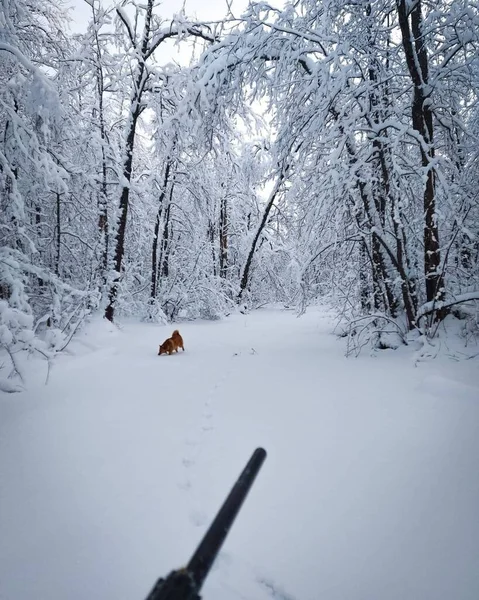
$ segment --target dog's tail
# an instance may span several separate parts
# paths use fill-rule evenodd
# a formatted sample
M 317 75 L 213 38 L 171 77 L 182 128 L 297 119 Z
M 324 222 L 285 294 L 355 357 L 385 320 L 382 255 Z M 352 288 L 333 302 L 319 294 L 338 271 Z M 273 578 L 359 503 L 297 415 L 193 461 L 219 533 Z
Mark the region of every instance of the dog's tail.
M 174 335 L 179 335 L 179 331 L 178 330 L 174 330 L 172 334 L 172 338 Z

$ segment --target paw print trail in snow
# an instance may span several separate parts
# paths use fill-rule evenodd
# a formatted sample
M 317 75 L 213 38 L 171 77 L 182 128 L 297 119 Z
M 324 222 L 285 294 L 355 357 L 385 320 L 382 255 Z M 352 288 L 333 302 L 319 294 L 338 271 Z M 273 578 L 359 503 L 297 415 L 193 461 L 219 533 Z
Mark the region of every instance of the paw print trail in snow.
M 214 383 L 204 402 L 199 422 L 192 435 L 185 440 L 185 450 L 182 460 L 182 464 L 183 480 L 178 484 L 179 488 L 189 493 L 195 489 L 196 466 L 199 460 L 207 439 L 215 430 L 216 401 L 225 381 L 230 377 L 235 361 L 233 361 L 230 368 L 226 369 L 218 381 Z M 206 522 L 207 518 L 203 511 L 196 509 L 192 509 L 190 515 L 190 519 L 193 524 L 197 526 L 203 526 Z M 192 498 L 192 504 L 198 504 L 198 502 Z

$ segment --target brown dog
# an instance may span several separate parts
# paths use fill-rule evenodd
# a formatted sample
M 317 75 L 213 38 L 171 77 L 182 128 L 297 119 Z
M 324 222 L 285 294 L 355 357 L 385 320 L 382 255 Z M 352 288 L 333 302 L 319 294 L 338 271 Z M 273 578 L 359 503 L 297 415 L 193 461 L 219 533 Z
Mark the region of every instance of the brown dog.
M 176 346 L 176 350 L 177 352 L 179 347 L 180 348 L 184 351 L 184 346 L 183 339 L 178 330 L 175 330 L 172 334 L 171 338 L 174 342 Z
M 158 355 L 167 354 L 171 355 L 174 351 L 178 352 L 178 348 L 182 348 L 183 352 L 184 350 L 183 340 L 178 330 L 175 330 L 170 338 L 164 341 L 159 347 Z

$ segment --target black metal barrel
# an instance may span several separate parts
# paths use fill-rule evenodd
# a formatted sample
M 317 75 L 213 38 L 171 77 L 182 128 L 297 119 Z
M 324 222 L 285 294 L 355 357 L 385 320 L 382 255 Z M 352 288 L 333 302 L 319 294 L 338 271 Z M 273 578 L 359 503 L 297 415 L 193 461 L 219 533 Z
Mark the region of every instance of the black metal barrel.
M 212 523 L 186 567 L 172 572 L 165 578 L 159 579 L 146 600 L 199 600 L 199 592 L 226 537 L 259 471 L 266 457 L 266 451 L 262 448 L 257 448 L 246 465 Z
M 193 578 L 199 591 L 224 541 L 254 481 L 266 457 L 266 451 L 262 448 L 257 448 L 254 452 L 229 494 L 210 527 L 187 565 L 187 570 Z

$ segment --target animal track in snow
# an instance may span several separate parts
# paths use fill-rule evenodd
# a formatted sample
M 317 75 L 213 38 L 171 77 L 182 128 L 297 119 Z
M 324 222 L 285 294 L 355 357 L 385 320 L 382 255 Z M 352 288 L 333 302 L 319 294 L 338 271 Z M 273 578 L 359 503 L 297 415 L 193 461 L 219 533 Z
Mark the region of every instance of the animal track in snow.
M 208 518 L 206 514 L 202 511 L 196 510 L 191 511 L 191 512 L 189 517 L 192 524 L 198 527 L 205 526 L 208 522 Z
M 215 430 L 214 420 L 215 414 L 214 406 L 216 398 L 224 383 L 229 377 L 232 370 L 235 365 L 233 362 L 228 369 L 225 370 L 217 381 L 213 383 L 203 403 L 196 432 L 191 434 L 185 441 L 185 455 L 182 459 L 182 463 L 184 470 L 184 482 L 179 484 L 179 488 L 185 491 L 190 491 L 194 486 L 194 468 L 200 456 L 206 435 Z

